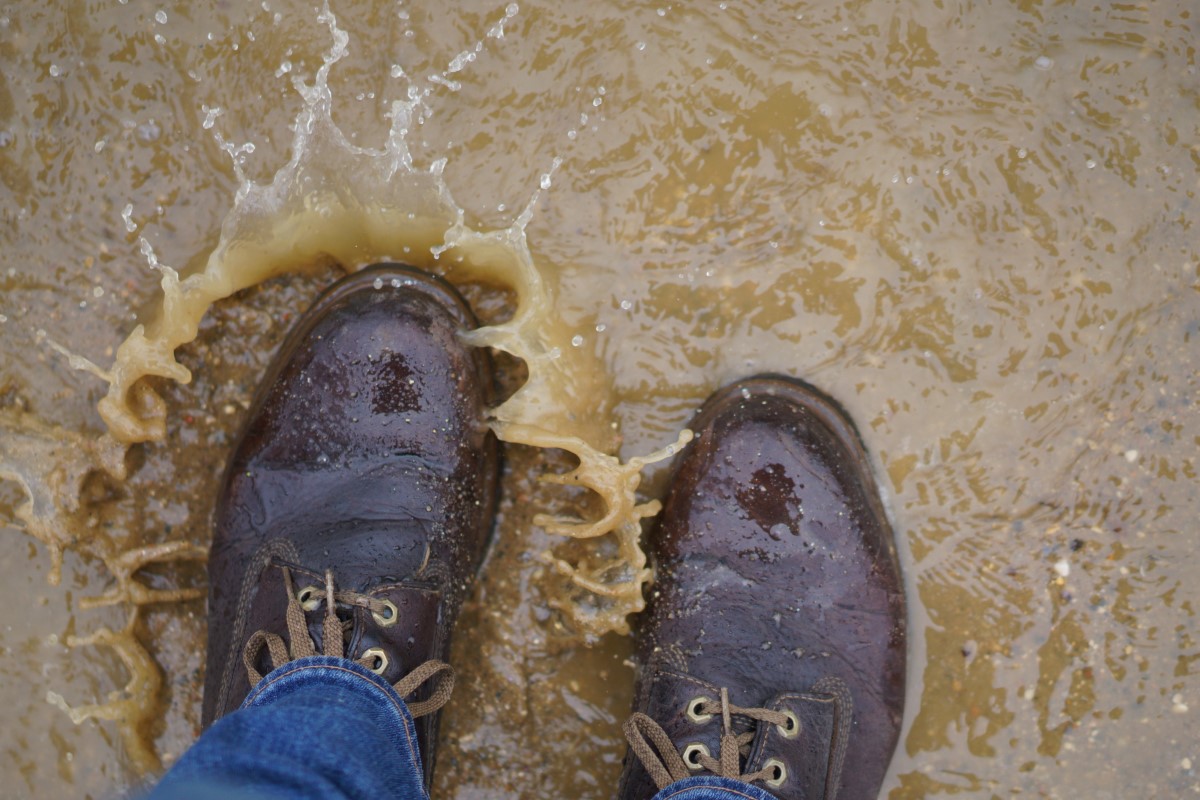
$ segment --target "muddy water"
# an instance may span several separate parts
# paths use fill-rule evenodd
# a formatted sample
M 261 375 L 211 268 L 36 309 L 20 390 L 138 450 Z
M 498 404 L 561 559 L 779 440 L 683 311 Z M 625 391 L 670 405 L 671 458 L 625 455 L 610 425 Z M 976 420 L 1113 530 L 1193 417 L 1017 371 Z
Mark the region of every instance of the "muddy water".
M 629 637 L 616 631 L 640 577 L 627 533 L 634 506 L 664 491 L 664 466 L 649 466 L 636 499 L 536 481 L 575 466 L 561 447 L 591 458 L 590 485 L 636 473 L 601 454 L 633 459 L 669 445 L 713 387 L 761 370 L 798 374 L 837 395 L 860 423 L 902 538 L 914 634 L 905 735 L 884 791 L 887 796 L 1181 796 L 1200 791 L 1200 660 L 1194 532 L 1198 515 L 1200 244 L 1194 225 L 1200 181 L 1200 101 L 1196 11 L 1184 0 L 1121 4 L 957 3 L 464 4 L 451 16 L 437 3 L 335 3 L 335 24 L 307 4 L 129 3 L 0 4 L 0 476 L 0 591 L 7 620 L 0 627 L 0 746 L 10 796 L 108 795 L 181 752 L 197 731 L 204 617 L 202 560 L 216 480 L 257 378 L 292 319 L 335 276 L 384 255 L 409 258 L 462 284 L 492 327 L 487 342 L 525 358 L 530 383 L 502 415 L 511 446 L 496 546 L 458 636 L 460 684 L 446 720 L 435 793 L 440 798 L 608 796 L 624 749 L 617 730 L 630 702 Z M 133 388 L 119 442 L 98 438 L 119 415 L 98 411 L 123 342 L 138 326 L 161 347 L 127 358 Z M 554 518 L 599 519 L 617 506 L 626 525 L 592 542 L 567 542 Z M 173 270 L 203 291 L 174 295 Z M 587 577 L 618 589 L 606 598 L 582 587 Z

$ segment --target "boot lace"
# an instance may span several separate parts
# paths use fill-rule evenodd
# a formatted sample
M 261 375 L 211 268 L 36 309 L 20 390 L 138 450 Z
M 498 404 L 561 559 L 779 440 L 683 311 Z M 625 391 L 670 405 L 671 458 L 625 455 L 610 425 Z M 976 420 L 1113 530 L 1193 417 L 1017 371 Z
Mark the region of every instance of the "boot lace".
M 285 616 L 290 644 L 290 650 L 279 635 L 259 630 L 248 639 L 243 651 L 243 662 L 252 687 L 264 678 L 255 666 L 263 648 L 267 648 L 274 670 L 296 659 L 318 655 L 315 645 L 309 634 L 306 616 L 294 586 L 290 568 L 281 567 L 288 596 L 288 603 Z M 353 591 L 335 589 L 332 571 L 326 571 L 323 599 L 326 609 L 322 624 L 323 651 L 320 655 L 344 658 L 343 632 L 352 624 L 349 620 L 343 622 L 336 614 L 337 605 L 362 607 L 380 615 L 395 610 L 376 598 Z M 419 718 L 437 711 L 448 702 L 453 688 L 453 671 L 449 665 L 439 660 L 429 660 L 418 666 L 392 686 L 400 696 L 406 698 L 431 679 L 436 679 L 431 695 L 427 700 L 406 703 L 413 718 Z M 354 662 L 375 672 L 373 656 L 365 655 Z
M 730 703 L 727 689 L 721 687 L 719 701 L 708 700 L 696 707 L 701 714 L 721 714 L 723 730 L 720 740 L 719 757 L 715 758 L 703 752 L 696 752 L 694 762 L 715 775 L 748 783 L 773 778 L 775 770 L 770 766 L 755 772 L 741 774 L 741 760 L 749 754 L 750 745 L 756 735 L 754 730 L 735 735 L 732 728 L 732 717 L 737 716 L 772 725 L 786 726 L 790 717 L 783 712 L 762 708 L 744 708 Z M 625 724 L 623 729 L 628 743 L 660 790 L 677 781 L 690 777 L 693 773 L 663 728 L 646 714 L 637 711 Z

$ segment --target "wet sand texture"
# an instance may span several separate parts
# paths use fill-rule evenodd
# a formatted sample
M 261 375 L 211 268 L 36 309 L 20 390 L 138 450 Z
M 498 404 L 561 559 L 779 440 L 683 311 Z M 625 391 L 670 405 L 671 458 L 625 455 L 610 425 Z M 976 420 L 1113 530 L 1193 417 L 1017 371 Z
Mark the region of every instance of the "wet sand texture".
M 619 733 L 631 690 L 629 625 L 651 572 L 640 547 L 689 416 L 714 388 L 756 371 L 797 374 L 837 396 L 860 425 L 898 532 L 911 600 L 910 691 L 905 731 L 884 790 L 885 797 L 1180 797 L 1199 792 L 1197 573 L 1200 321 L 1198 12 L 1185 0 L 1107 5 L 1016 3 L 459 3 L 334 3 L 127 3 L 0 5 L 0 522 L 1 754 L 8 797 L 110 796 L 178 756 L 197 733 L 202 662 L 204 562 L 215 483 L 260 373 L 294 317 L 339 273 L 388 257 L 439 272 L 467 292 L 486 325 L 472 341 L 498 350 L 509 399 L 495 410 L 495 429 L 510 444 L 495 546 L 456 639 L 459 685 L 445 719 L 434 797 L 609 797 L 625 747 Z

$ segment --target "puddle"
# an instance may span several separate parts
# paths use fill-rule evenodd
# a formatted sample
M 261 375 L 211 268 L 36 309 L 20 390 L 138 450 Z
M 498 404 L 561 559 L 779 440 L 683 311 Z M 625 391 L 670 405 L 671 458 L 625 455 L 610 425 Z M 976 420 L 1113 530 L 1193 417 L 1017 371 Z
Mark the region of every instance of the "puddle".
M 0 634 L 10 712 L 0 746 L 21 795 L 109 795 L 182 752 L 198 728 L 205 551 L 215 483 L 257 379 L 293 318 L 339 273 L 385 257 L 411 261 L 465 287 L 486 322 L 475 340 L 523 360 L 494 424 L 510 446 L 496 546 L 457 636 L 461 680 L 444 725 L 436 797 L 609 796 L 625 748 L 618 731 L 630 703 L 629 620 L 648 574 L 637 539 L 665 486 L 665 464 L 692 412 L 714 387 L 757 371 L 791 372 L 827 389 L 853 413 L 872 453 L 898 530 L 911 594 L 913 645 L 905 735 L 884 791 L 888 797 L 1179 795 L 1198 790 L 1195 546 L 1200 255 L 1191 227 L 1200 180 L 1194 15 L 1183 0 L 1099 10 L 998 4 L 958 9 L 724 3 L 600 9 L 591 4 L 477 4 L 449 16 L 434 4 L 335 3 L 326 14 L 300 3 L 172 8 L 131 0 L 80 19 L 56 9 L 0 8 L 0 237 L 0 518 L 12 521 L 0 557 L 8 608 L 24 609 Z

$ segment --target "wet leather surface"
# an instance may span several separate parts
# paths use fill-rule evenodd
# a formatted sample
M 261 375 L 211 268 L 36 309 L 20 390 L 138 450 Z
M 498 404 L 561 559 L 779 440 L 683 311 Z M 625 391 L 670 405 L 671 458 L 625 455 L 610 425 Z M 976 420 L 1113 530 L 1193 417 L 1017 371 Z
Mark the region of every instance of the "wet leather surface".
M 347 639 L 351 659 L 374 646 L 384 647 L 391 659 L 386 676 L 394 682 L 427 658 L 447 658 L 450 629 L 482 556 L 494 514 L 498 468 L 497 443 L 483 421 L 492 381 L 486 355 L 459 342 L 456 332 L 475 323 L 469 310 L 448 285 L 400 266 L 363 271 L 327 290 L 288 338 L 263 382 L 230 463 L 214 520 L 214 540 L 210 555 L 209 636 L 203 719 L 205 726 L 237 706 L 249 690 L 240 655 L 246 638 L 259 628 L 282 634 L 287 597 L 279 568 L 266 566 L 263 548 L 276 541 L 287 545 L 274 551 L 275 563 L 294 561 L 296 588 L 323 583 L 324 570 L 332 569 L 337 587 L 391 599 L 401 611 L 397 624 L 381 628 L 364 609 L 353 609 Z M 423 751 L 430 754 L 436 730 L 436 715 L 417 721 Z M 307 616 L 319 650 L 322 607 Z M 229 684 L 222 703 L 218 696 L 222 680 Z M 237 626 L 240 594 L 245 620 Z
M 640 672 L 637 704 L 671 732 L 686 709 L 667 707 L 681 699 L 679 676 L 729 690 L 731 702 L 744 707 L 764 707 L 784 695 L 812 697 L 811 688 L 825 677 L 838 677 L 849 687 L 854 707 L 839 799 L 875 798 L 897 740 L 904 707 L 906 607 L 891 533 L 871 478 L 868 462 L 849 423 L 831 403 L 785 382 L 771 379 L 744 383 L 745 390 L 726 390 L 709 401 L 692 424 L 697 438 L 681 457 L 658 528 L 649 538 L 659 574 L 639 631 Z M 770 746 L 752 753 L 752 769 L 774 756 L 789 762 L 797 781 L 769 790 L 783 798 L 814 796 L 794 786 L 821 784 L 821 746 L 811 746 L 823 736 L 814 720 L 798 744 L 772 752 Z M 640 763 L 627 757 L 622 798 L 650 797 L 654 788 Z

